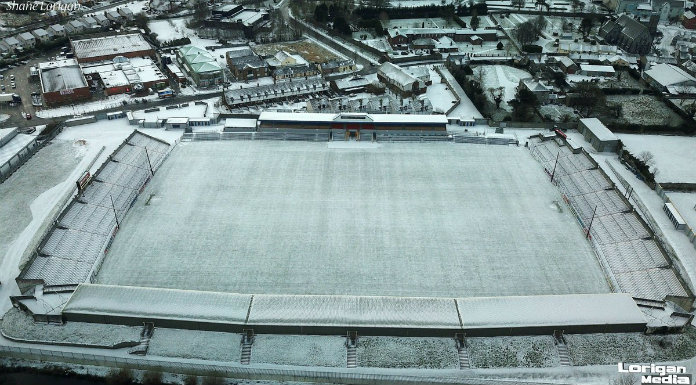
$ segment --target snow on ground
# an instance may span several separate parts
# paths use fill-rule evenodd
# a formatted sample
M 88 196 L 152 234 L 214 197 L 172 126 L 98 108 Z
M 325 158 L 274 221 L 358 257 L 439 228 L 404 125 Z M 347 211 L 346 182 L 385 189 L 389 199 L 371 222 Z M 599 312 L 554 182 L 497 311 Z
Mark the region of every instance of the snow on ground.
M 635 125 L 655 125 L 676 127 L 684 121 L 681 117 L 656 96 L 652 95 L 609 95 L 607 98 L 607 104 L 611 106 L 616 105 L 621 105 L 621 116 L 616 120 L 621 123 Z
M 0 123 L 4 122 L 10 118 L 10 115 L 6 114 L 0 114 Z
M 157 356 L 187 358 L 201 359 L 219 361 L 239 362 L 241 353 L 241 335 L 232 333 L 191 330 L 160 328 L 156 328 L 150 343 L 147 354 Z
M 281 365 L 315 366 L 324 367 L 345 367 L 347 361 L 346 354 L 346 337 L 332 336 L 292 335 L 255 335 L 252 353 L 252 364 L 261 363 Z
M 546 104 L 539 107 L 539 110 L 542 115 L 554 121 L 562 121 L 566 116 L 570 119 L 574 119 L 577 117 L 574 112 L 573 108 L 568 106 L 552 104 Z
M 433 111 L 436 112 L 447 113 L 457 101 L 453 93 L 449 89 L 447 85 L 443 83 L 433 83 L 432 85 L 427 87 L 426 94 L 428 98 L 431 102 L 433 107 Z
M 182 18 L 176 18 L 160 20 L 152 20 L 148 22 L 148 26 L 152 32 L 157 34 L 157 41 L 164 42 L 187 37 L 191 40 L 191 44 L 200 48 L 204 48 L 208 46 L 214 46 L 219 45 L 215 39 L 206 39 L 198 37 L 196 30 L 191 29 L 186 26 L 191 17 L 184 17 Z
M 668 192 L 667 194 L 681 215 L 688 224 L 692 229 L 696 230 L 696 192 Z
M 0 262 L 12 242 L 32 220 L 31 204 L 39 195 L 65 180 L 68 175 L 78 164 L 80 160 L 73 143 L 69 141 L 55 141 L 43 148 L 5 182 L 0 185 L 0 201 L 4 204 L 0 205 L 0 224 L 12 224 L 12 226 L 3 226 L 3 231 L 0 231 Z
M 459 367 L 459 360 L 454 338 L 385 337 L 359 337 L 357 349 L 358 366 L 365 367 L 404 368 L 437 369 L 455 369 Z
M 39 323 L 34 322 L 31 316 L 16 308 L 11 308 L 4 316 L 2 320 L 2 331 L 4 335 L 17 339 L 36 341 L 46 341 L 46 343 L 63 343 L 93 345 L 110 348 L 117 344 L 128 343 L 137 344 L 140 338 L 141 327 L 74 322 L 68 322 L 62 325 Z
M 75 105 L 70 105 L 47 109 L 43 109 L 36 112 L 36 116 L 43 118 L 50 118 L 80 115 L 123 106 L 124 101 L 130 102 L 133 98 L 127 94 L 119 94 L 117 95 L 112 95 L 102 99 Z M 158 99 L 157 95 L 149 95 L 144 97 L 137 97 L 133 99 L 145 99 L 154 100 Z
M 19 295 L 19 290 L 14 280 L 19 273 L 23 255 L 37 232 L 41 231 L 45 220 L 51 213 L 56 205 L 75 188 L 75 182 L 96 153 L 84 154 L 82 149 L 73 147 L 73 141 L 63 142 L 56 140 L 36 154 L 7 180 L 0 185 L 0 224 L 4 225 L 0 237 L 0 308 L 0 313 L 7 311 L 11 306 L 9 295 Z M 80 159 L 82 153 L 84 157 Z
M 696 169 L 694 165 L 696 161 L 696 137 L 650 135 L 628 134 L 618 134 L 618 136 L 630 152 L 637 155 L 643 151 L 650 151 L 654 156 L 655 165 L 659 170 L 656 179 L 659 182 L 686 183 L 696 183 Z
M 330 149 L 325 142 L 181 142 L 142 193 L 159 198 L 147 205 L 138 200 L 126 218 L 101 269 L 97 283 L 247 293 L 377 295 L 400 296 L 462 296 L 589 293 L 602 293 L 608 289 L 601 269 L 569 212 L 558 213 L 552 203 L 560 198 L 538 164 L 523 147 L 438 144 L 385 144 L 375 149 Z M 548 233 L 549 228 L 569 230 Z
M 696 353 L 696 329 L 689 326 L 684 334 L 655 335 L 646 335 L 639 333 L 617 333 L 565 335 L 571 359 L 574 365 L 613 364 L 620 362 L 628 362 L 635 363 L 668 361 L 672 362 L 693 357 Z
M 467 338 L 467 349 L 472 367 L 477 368 L 527 367 L 554 367 L 560 365 L 560 361 L 554 345 L 553 336 L 522 336 L 518 337 L 501 337 Z
M 474 68 L 474 77 L 478 79 L 479 73 L 483 72 L 481 84 L 488 99 L 493 103 L 493 98 L 489 89 L 503 87 L 504 91 L 503 101 L 499 107 L 508 111 L 512 111 L 512 106 L 508 104 L 508 101 L 515 99 L 517 88 L 521 79 L 533 77 L 532 75 L 523 70 L 504 65 L 487 65 Z

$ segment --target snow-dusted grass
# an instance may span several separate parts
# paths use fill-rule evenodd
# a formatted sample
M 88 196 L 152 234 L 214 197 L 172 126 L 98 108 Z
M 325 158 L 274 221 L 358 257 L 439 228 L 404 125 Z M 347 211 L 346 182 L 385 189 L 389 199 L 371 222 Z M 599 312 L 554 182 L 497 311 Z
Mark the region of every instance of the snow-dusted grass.
M 559 358 L 554 345 L 552 336 L 522 336 L 520 337 L 501 337 L 467 338 L 467 347 L 472 367 L 479 368 L 522 367 L 554 367 L 560 364 Z
M 696 168 L 692 166 L 696 163 L 696 137 L 672 136 L 625 134 L 618 134 L 618 136 L 629 151 L 635 155 L 639 155 L 642 151 L 650 151 L 654 156 L 655 165 L 659 170 L 656 179 L 659 182 L 684 183 L 696 183 Z
M 565 335 L 573 365 L 617 364 L 615 362 L 650 362 L 682 360 L 696 356 L 696 330 L 690 326 L 684 334 L 658 335 L 645 335 L 638 333 L 596 334 Z
M 480 75 L 482 79 L 481 85 L 487 98 L 493 103 L 493 98 L 489 89 L 503 87 L 504 90 L 503 99 L 499 107 L 508 111 L 512 111 L 512 107 L 508 102 L 515 99 L 516 91 L 520 80 L 526 78 L 532 78 L 531 74 L 523 70 L 508 66 L 502 65 L 487 65 L 474 68 L 474 79 L 478 79 Z
M 155 330 L 148 349 L 148 355 L 185 358 L 190 359 L 201 359 L 221 361 L 239 362 L 241 353 L 241 335 L 232 333 L 177 329 L 157 328 Z
M 98 346 L 103 347 L 112 347 L 117 344 L 128 343 L 137 343 L 140 339 L 141 327 L 74 322 L 69 322 L 62 325 L 36 323 L 30 315 L 16 308 L 11 308 L 2 318 L 2 333 L 11 338 L 35 341 L 43 341 L 47 343 L 56 343 Z
M 682 118 L 655 96 L 649 95 L 611 95 L 607 97 L 607 105 L 621 105 L 621 115 L 617 122 L 630 124 L 645 125 L 662 125 L 677 126 L 683 122 Z M 625 74 L 622 76 L 629 76 Z
M 558 213 L 552 203 L 560 197 L 536 161 L 521 147 L 439 144 L 382 144 L 380 148 L 331 149 L 324 143 L 260 141 L 180 142 L 149 184 L 142 196 L 154 196 L 149 205 L 139 199 L 124 221 L 99 274 L 97 283 L 107 284 L 263 294 L 325 294 L 451 297 L 587 293 L 608 292 L 607 284 L 590 248 L 569 212 Z
M 313 366 L 328 367 L 346 367 L 346 354 L 345 337 L 333 336 L 287 335 L 255 335 L 252 353 L 252 363 L 261 363 L 283 365 Z
M 359 367 L 405 368 L 436 369 L 454 369 L 459 367 L 458 355 L 454 339 L 450 338 L 425 338 L 403 337 L 361 337 L 358 341 L 357 354 Z
M 539 110 L 543 117 L 547 117 L 555 121 L 560 121 L 566 118 L 573 120 L 577 118 L 572 107 L 562 105 L 550 104 L 539 106 Z

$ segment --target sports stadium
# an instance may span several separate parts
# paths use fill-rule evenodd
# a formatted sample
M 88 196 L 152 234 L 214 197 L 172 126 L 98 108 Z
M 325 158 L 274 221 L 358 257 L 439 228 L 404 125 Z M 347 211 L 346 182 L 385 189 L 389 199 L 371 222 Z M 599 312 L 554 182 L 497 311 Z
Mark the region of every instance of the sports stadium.
M 65 208 L 26 263 L 17 281 L 24 295 L 13 299 L 15 305 L 31 313 L 36 321 L 142 326 L 151 334 L 153 328 L 243 333 L 241 362 L 248 365 L 255 334 L 347 336 L 348 355 L 355 351 L 359 336 L 454 337 L 460 357 L 465 354 L 467 337 L 525 335 L 554 335 L 556 343 L 564 344 L 563 333 L 627 333 L 683 327 L 692 318 L 678 314 L 666 322 L 654 316 L 668 300 L 690 310 L 694 299 L 678 268 L 654 237 L 650 228 L 588 153 L 568 145 L 563 136 L 553 133 L 512 141 L 458 134 L 427 137 L 393 132 L 388 136 L 372 135 L 372 140 L 348 140 L 352 135 L 322 133 L 323 140 L 277 140 L 256 134 L 219 137 L 232 140 L 204 140 L 188 133 L 174 146 L 137 130 L 120 145 L 96 173 L 78 181 L 80 192 Z M 44 298 L 60 295 L 64 303 L 47 311 L 32 294 L 39 290 Z

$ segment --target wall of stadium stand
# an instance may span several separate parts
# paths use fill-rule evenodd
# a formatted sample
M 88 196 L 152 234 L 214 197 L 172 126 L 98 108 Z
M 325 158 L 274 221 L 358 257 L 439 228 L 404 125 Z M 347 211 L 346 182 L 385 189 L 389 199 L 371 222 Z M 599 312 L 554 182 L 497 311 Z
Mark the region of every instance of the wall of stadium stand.
M 36 233 L 41 237 L 36 237 L 25 251 L 25 255 L 29 255 L 16 281 L 22 293 L 28 292 L 36 285 L 43 285 L 46 293 L 72 290 L 80 283 L 92 281 L 96 275 L 121 222 L 154 172 L 168 154 L 169 144 L 138 131 L 133 131 L 98 169 L 81 191 L 72 190 L 54 210 L 43 225 L 45 230 Z M 140 165 L 127 163 L 140 160 Z
M 0 165 L 0 184 L 8 178 L 35 153 L 41 148 L 40 144 L 37 142 L 36 137 L 22 146 L 15 154 Z M 4 143 L 0 143 L 0 147 L 11 141 L 18 133 L 17 127 L 15 128 L 2 138 Z
M 634 193 L 629 200 L 617 190 L 609 177 L 592 157 L 582 148 L 571 148 L 565 140 L 552 134 L 545 134 L 530 143 L 530 152 L 544 167 L 549 176 L 554 175 L 552 182 L 562 192 L 564 200 L 575 216 L 585 235 L 590 228 L 589 241 L 607 276 L 608 282 L 618 291 L 626 292 L 637 298 L 660 301 L 668 299 L 689 310 L 694 306 L 694 290 L 690 282 L 684 280 L 684 269 L 672 248 L 664 240 L 663 235 L 649 212 Z M 558 149 L 558 154 L 544 147 L 550 144 L 551 148 Z M 619 178 L 622 184 L 627 185 L 623 179 Z

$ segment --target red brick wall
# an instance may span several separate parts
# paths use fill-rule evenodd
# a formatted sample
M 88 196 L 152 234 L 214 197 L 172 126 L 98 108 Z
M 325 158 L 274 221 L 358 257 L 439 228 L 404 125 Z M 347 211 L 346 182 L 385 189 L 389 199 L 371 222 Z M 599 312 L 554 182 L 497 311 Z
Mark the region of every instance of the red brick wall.
M 74 89 L 72 94 L 62 95 L 58 92 L 52 92 L 44 93 L 43 96 L 45 103 L 50 106 L 54 106 L 58 105 L 67 104 L 84 101 L 91 98 L 91 94 L 88 87 L 84 87 L 82 88 Z

